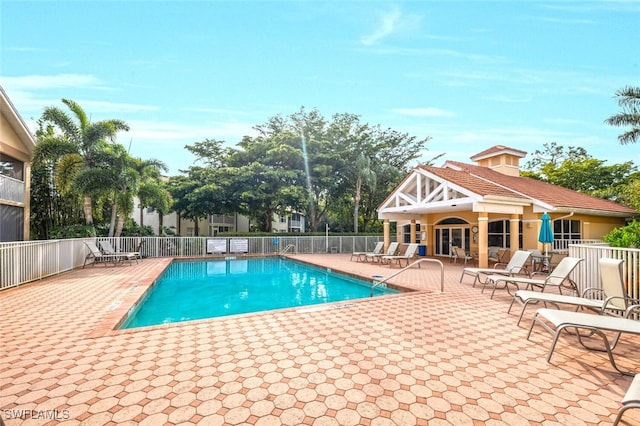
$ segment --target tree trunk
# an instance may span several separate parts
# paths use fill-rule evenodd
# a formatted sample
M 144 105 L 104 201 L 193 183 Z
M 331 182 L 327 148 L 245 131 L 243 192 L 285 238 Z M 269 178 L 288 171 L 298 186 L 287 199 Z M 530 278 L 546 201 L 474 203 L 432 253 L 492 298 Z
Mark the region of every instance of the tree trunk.
M 163 215 L 160 211 L 158 215 L 159 220 L 158 233 L 159 235 L 163 235 Z
M 92 202 L 90 196 L 84 196 L 83 201 L 83 210 L 84 212 L 86 225 L 93 225 L 92 207 L 91 206 Z
M 359 206 L 361 199 L 361 189 L 362 181 L 360 177 L 358 177 L 356 181 L 355 195 L 354 216 L 354 223 L 353 230 L 354 228 L 354 233 L 358 234 L 358 222 L 359 210 Z
M 144 226 L 143 221 L 143 212 L 144 210 L 142 204 L 140 204 L 140 215 L 139 226 L 142 227 Z
M 109 237 L 113 237 L 114 235 L 117 216 L 117 207 L 115 203 L 113 203 L 111 209 L 111 214 L 109 232 Z
M 119 238 L 121 235 L 124 225 L 124 217 L 121 215 L 117 215 L 117 225 L 114 236 Z

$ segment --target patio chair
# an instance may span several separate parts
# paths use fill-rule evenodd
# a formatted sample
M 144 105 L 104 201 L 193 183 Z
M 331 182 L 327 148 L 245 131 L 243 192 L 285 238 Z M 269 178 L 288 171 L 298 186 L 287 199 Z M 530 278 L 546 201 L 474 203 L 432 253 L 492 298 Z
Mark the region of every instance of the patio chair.
M 381 257 L 381 262 L 386 263 L 390 265 L 394 262 L 398 262 L 398 266 L 402 266 L 401 263 L 404 259 L 406 262 L 406 266 L 408 266 L 411 259 L 415 257 L 419 244 L 415 243 L 410 243 L 407 247 L 403 255 L 395 255 L 393 256 L 385 255 Z
M 489 254 L 488 258 L 489 262 L 493 262 L 497 264 L 502 264 L 506 263 L 504 260 L 505 257 L 510 250 L 505 248 L 500 248 L 490 247 Z
M 633 314 L 640 315 L 640 305 L 636 304 L 628 307 L 623 317 L 618 317 L 607 315 L 543 308 L 536 311 L 527 336 L 528 340 L 535 325 L 538 324 L 554 336 L 547 357 L 549 363 L 561 332 L 569 327 L 578 331 L 571 334 L 576 336 L 580 344 L 587 349 L 607 352 L 611 365 L 619 372 L 624 375 L 634 375 L 635 373 L 621 370 L 616 363 L 613 356 L 613 351 L 623 334 L 640 335 L 640 320 L 631 319 Z M 590 346 L 585 343 L 585 337 L 598 335 L 603 340 L 604 348 L 598 348 Z M 605 332 L 613 332 L 614 336 L 611 344 Z M 591 332 L 587 335 L 581 334 L 580 330 Z
M 384 246 L 384 241 L 379 241 L 381 242 L 377 242 L 372 252 L 353 252 L 351 255 L 350 260 L 353 261 L 354 257 L 355 257 L 357 261 L 365 261 L 366 259 L 367 254 L 375 255 L 379 254 L 383 254 L 382 253 Z
M 491 268 L 465 267 L 462 272 L 460 282 L 461 284 L 465 275 L 470 275 L 474 277 L 473 287 L 475 287 L 476 282 L 480 279 L 480 274 L 489 275 L 493 275 L 498 274 L 508 276 L 523 273 L 523 271 L 527 271 L 527 263 L 531 254 L 529 251 L 517 250 L 506 265 L 499 263 L 496 264 Z
M 453 263 L 457 263 L 458 259 L 463 260 L 465 265 L 469 261 L 473 261 L 474 257 L 466 252 L 463 248 L 455 246 L 452 246 L 453 251 L 452 252 L 452 259 Z
M 131 252 L 124 252 L 116 251 L 108 240 L 101 240 L 97 242 L 103 253 L 109 255 L 119 255 L 129 260 L 135 260 L 137 264 L 138 259 L 142 259 L 141 253 L 139 251 Z
M 121 254 L 108 254 L 102 253 L 95 243 L 85 241 L 84 243 L 87 247 L 89 249 L 89 253 L 85 257 L 83 268 L 85 267 L 89 259 L 93 259 L 92 264 L 99 263 L 108 263 L 113 263 L 115 267 L 115 265 L 121 262 L 125 259 Z M 130 259 L 129 262 L 131 264 Z
M 371 260 L 373 262 L 377 262 L 381 260 L 382 256 L 395 256 L 398 250 L 399 244 L 398 242 L 391 242 L 386 252 L 378 254 L 371 253 L 367 253 L 365 256 L 365 260 L 367 261 Z
M 636 374 L 626 393 L 622 400 L 622 405 L 614 422 L 612 426 L 617 426 L 622 418 L 625 411 L 632 408 L 640 408 L 640 374 Z
M 600 258 L 598 262 L 599 263 L 602 288 L 588 288 L 583 291 L 582 295 L 575 296 L 526 290 L 520 290 L 516 291 L 509 308 L 509 314 L 515 302 L 519 304 L 522 308 L 517 324 L 519 325 L 526 309 L 529 304 L 533 304 L 541 302 L 545 303 L 545 308 L 548 302 L 554 305 L 568 305 L 575 306 L 576 310 L 581 308 L 585 308 L 600 312 L 609 309 L 623 311 L 627 308 L 628 297 L 624 287 L 623 264 L 623 259 Z
M 491 298 L 493 298 L 496 288 L 506 288 L 510 295 L 509 285 L 513 285 L 520 291 L 520 284 L 526 285 L 525 289 L 532 288 L 530 289 L 539 288 L 542 293 L 548 287 L 556 287 L 561 294 L 563 286 L 578 294 L 579 292 L 576 285 L 569 277 L 570 273 L 576 268 L 579 262 L 583 261 L 583 258 L 568 257 L 564 257 L 555 269 L 543 279 L 533 278 L 535 273 L 528 278 L 524 277 L 497 275 L 491 275 L 487 276 L 483 284 L 483 292 L 485 286 L 489 285 L 493 287 Z M 504 287 L 498 287 L 501 282 Z

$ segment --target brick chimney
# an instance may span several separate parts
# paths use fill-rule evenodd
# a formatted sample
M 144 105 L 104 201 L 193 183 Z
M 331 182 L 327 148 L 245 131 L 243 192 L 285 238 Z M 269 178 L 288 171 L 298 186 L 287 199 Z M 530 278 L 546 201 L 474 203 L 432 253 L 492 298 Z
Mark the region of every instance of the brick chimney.
M 470 159 L 475 162 L 477 166 L 486 167 L 509 176 L 519 176 L 519 162 L 520 158 L 524 158 L 527 154 L 526 152 L 501 145 L 497 145 L 472 156 Z

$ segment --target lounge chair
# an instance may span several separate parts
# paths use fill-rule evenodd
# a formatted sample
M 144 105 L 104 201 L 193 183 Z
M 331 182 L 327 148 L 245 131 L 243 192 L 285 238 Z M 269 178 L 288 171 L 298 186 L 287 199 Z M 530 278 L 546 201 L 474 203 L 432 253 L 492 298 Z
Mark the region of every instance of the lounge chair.
M 368 261 L 377 262 L 381 260 L 382 256 L 392 256 L 396 255 L 399 246 L 399 242 L 391 242 L 386 252 L 378 254 L 368 253 L 365 256 L 365 260 Z
M 112 263 L 115 265 L 127 259 L 127 258 L 119 254 L 108 254 L 102 253 L 95 243 L 85 241 L 84 243 L 90 251 L 86 256 L 83 264 L 83 268 L 85 267 L 89 259 L 93 259 L 93 264 L 98 263 Z M 130 258 L 129 263 L 131 264 Z
M 452 246 L 452 259 L 453 263 L 457 263 L 458 259 L 463 260 L 465 265 L 469 261 L 473 261 L 474 257 L 466 253 L 466 252 L 463 248 L 455 246 Z
M 628 297 L 624 289 L 623 261 L 619 259 L 601 258 L 599 261 L 602 288 L 588 288 L 584 290 L 583 294 L 575 296 L 526 290 L 520 290 L 516 291 L 508 311 L 510 313 L 514 303 L 518 303 L 522 308 L 517 324 L 519 325 L 526 309 L 529 304 L 538 302 L 549 303 L 556 305 L 568 305 L 575 306 L 576 310 L 580 308 L 587 308 L 599 312 L 609 309 L 613 309 L 621 311 L 626 310 Z
M 384 248 L 384 241 L 379 241 L 381 242 L 377 242 L 372 252 L 353 252 L 351 255 L 350 260 L 353 261 L 354 257 L 355 257 L 357 261 L 365 261 L 367 257 L 368 254 L 372 255 L 376 255 L 381 254 Z
M 527 338 L 528 340 L 534 327 L 537 323 L 554 336 L 547 358 L 549 363 L 561 332 L 567 328 L 573 328 L 578 331 L 574 334 L 578 339 L 581 345 L 587 349 L 607 352 L 611 365 L 620 373 L 626 375 L 634 375 L 635 373 L 621 370 L 617 365 L 613 356 L 613 352 L 622 334 L 629 334 L 640 335 L 640 321 L 631 318 L 632 314 L 640 315 L 640 305 L 636 304 L 628 307 L 623 318 L 605 315 L 545 308 L 537 310 L 532 321 Z M 605 348 L 595 348 L 585 344 L 585 335 L 581 334 L 579 330 L 586 330 L 590 332 L 587 336 L 597 335 L 602 338 Z M 611 344 L 605 332 L 611 332 L 615 333 Z
M 398 266 L 402 266 L 401 263 L 404 259 L 406 262 L 406 266 L 408 266 L 411 259 L 415 257 L 419 244 L 415 243 L 410 243 L 407 247 L 403 255 L 385 255 L 381 257 L 381 262 L 391 265 L 393 262 L 397 262 Z
M 612 426 L 617 426 L 622 418 L 623 415 L 626 410 L 634 408 L 640 408 L 640 374 L 636 374 L 626 393 L 622 400 L 622 405 L 614 422 Z
M 497 274 L 487 276 L 483 284 L 483 291 L 485 286 L 489 285 L 493 287 L 491 299 L 495 292 L 496 288 L 506 288 L 510 295 L 509 285 L 513 285 L 519 290 L 521 284 L 525 285 L 525 289 L 529 288 L 533 289 L 538 287 L 542 293 L 548 287 L 553 287 L 558 288 L 560 294 L 563 287 L 567 287 L 577 293 L 578 289 L 574 282 L 570 280 L 569 275 L 583 259 L 572 257 L 564 257 L 553 271 L 544 278 L 532 278 L 536 273 L 532 274 L 530 278 L 522 277 L 498 275 Z M 498 286 L 502 283 L 503 287 Z
M 108 240 L 101 240 L 97 242 L 103 253 L 109 255 L 119 255 L 127 259 L 132 260 L 136 260 L 136 264 L 138 259 L 142 259 L 141 253 L 139 251 L 131 252 L 124 252 L 116 251 Z
M 530 252 L 521 250 L 519 250 L 514 253 L 509 262 L 505 265 L 499 263 L 495 264 L 493 268 L 484 268 L 472 267 L 464 268 L 460 280 L 461 283 L 465 275 L 469 275 L 474 276 L 473 286 L 475 287 L 476 282 L 480 279 L 480 274 L 489 275 L 493 275 L 498 274 L 508 276 L 523 273 L 527 268 L 527 263 L 531 254 Z

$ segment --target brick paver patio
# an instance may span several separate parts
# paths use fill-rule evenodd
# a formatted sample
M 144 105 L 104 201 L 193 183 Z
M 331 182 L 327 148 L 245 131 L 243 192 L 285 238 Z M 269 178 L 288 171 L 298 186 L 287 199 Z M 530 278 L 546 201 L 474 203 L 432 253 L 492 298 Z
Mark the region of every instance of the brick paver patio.
M 440 270 L 434 264 L 410 269 L 390 281 L 413 289 L 417 292 L 356 301 L 334 309 L 302 311 L 291 309 L 119 331 L 112 328 L 168 263 L 169 259 L 146 259 L 138 265 L 79 269 L 0 293 L 0 355 L 0 416 L 7 425 L 25 424 L 142 425 L 182 424 L 215 425 L 401 425 L 438 424 L 580 425 L 611 424 L 620 406 L 620 401 L 632 379 L 621 375 L 611 367 L 605 353 L 583 350 L 571 336 L 561 338 L 550 365 L 546 360 L 551 336 L 537 327 L 529 341 L 526 337 L 533 308 L 516 327 L 517 312 L 507 313 L 510 298 L 504 290 L 498 290 L 494 299 L 469 282 L 458 283 L 462 266 L 445 262 L 444 293 L 440 293 Z M 398 268 L 349 261 L 349 254 L 293 255 L 294 258 L 365 277 L 389 275 Z M 626 337 L 615 352 L 621 368 L 640 372 L 640 338 Z M 639 424 L 640 412 L 628 411 L 626 424 Z

